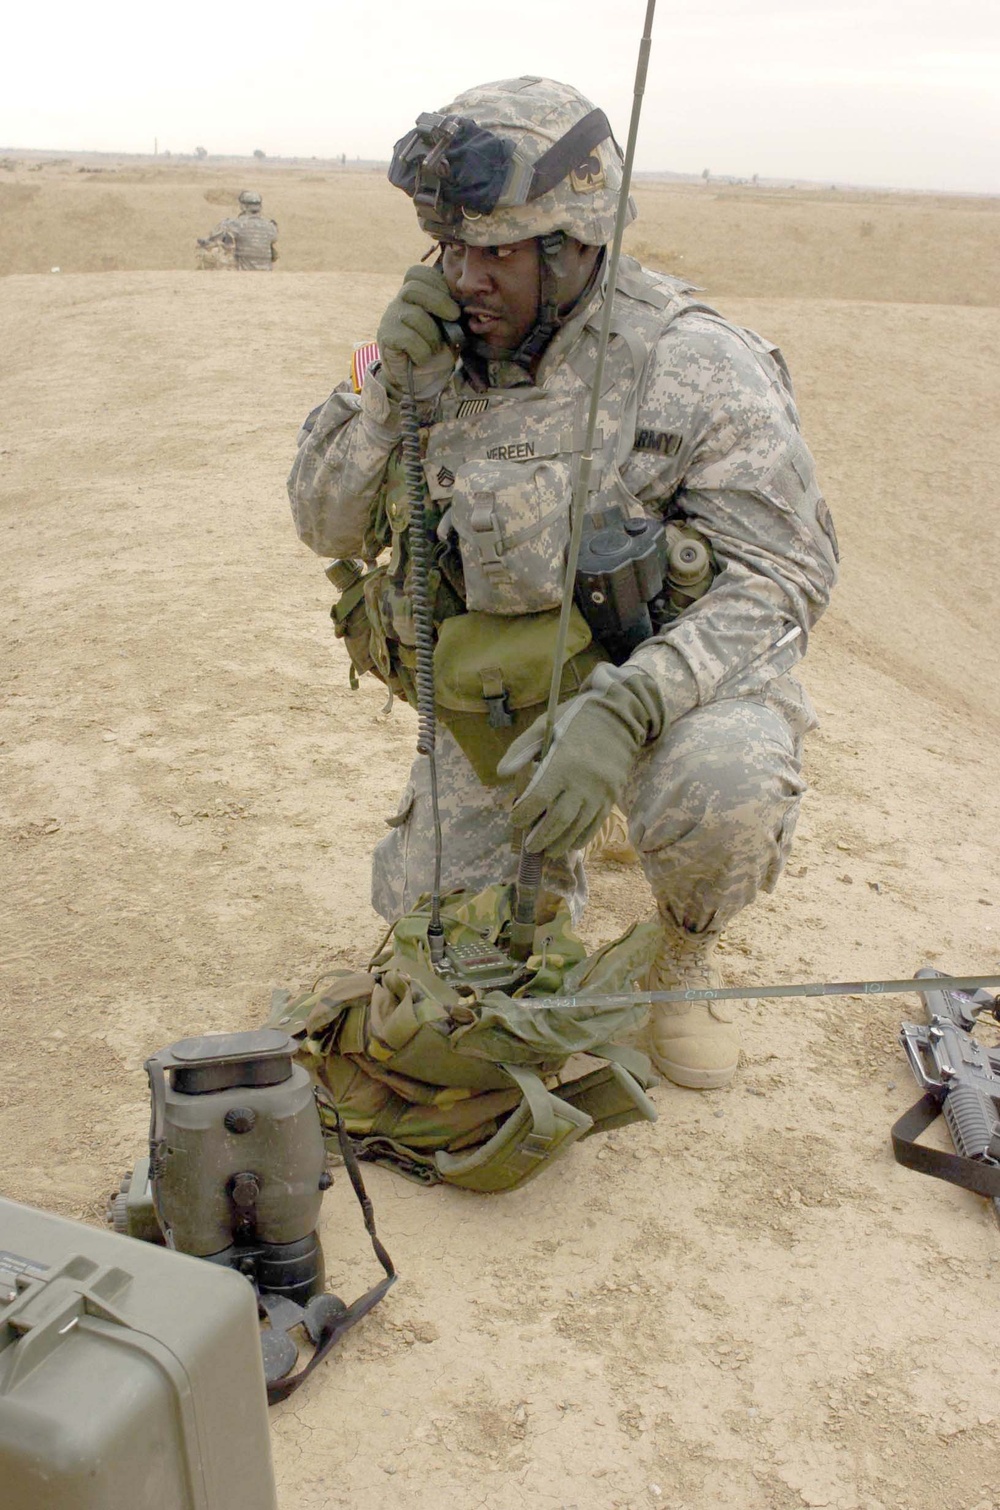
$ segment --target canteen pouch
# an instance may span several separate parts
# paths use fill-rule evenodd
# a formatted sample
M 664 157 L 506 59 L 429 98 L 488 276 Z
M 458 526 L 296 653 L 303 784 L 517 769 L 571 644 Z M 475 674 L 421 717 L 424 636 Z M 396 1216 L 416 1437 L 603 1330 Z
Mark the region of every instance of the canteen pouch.
M 447 619 L 440 625 L 434 655 L 435 694 L 439 719 L 448 727 L 484 785 L 498 785 L 496 766 L 512 742 L 544 711 L 547 702 L 558 629 L 559 609 L 511 617 L 473 612 Z M 592 670 L 608 657 L 595 641 L 578 607 L 572 606 L 560 690 L 560 701 L 575 696 Z
M 379 566 L 364 578 L 364 604 L 369 633 L 368 652 L 373 662 L 373 672 L 392 692 L 416 708 L 417 704 L 415 672 L 416 663 L 415 636 L 412 644 L 400 638 L 401 615 L 398 611 L 405 601 L 394 585 L 387 567 Z M 412 617 L 402 631 L 408 633 Z

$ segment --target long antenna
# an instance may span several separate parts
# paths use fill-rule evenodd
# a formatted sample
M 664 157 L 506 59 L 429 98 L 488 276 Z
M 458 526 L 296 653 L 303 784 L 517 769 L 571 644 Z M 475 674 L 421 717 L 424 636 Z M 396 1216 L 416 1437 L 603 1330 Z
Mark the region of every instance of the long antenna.
M 560 690 L 563 665 L 587 500 L 591 489 L 594 438 L 598 417 L 604 368 L 613 314 L 613 303 L 622 243 L 627 217 L 632 169 L 649 57 L 656 0 L 648 0 L 643 35 L 640 43 L 635 80 L 633 105 L 622 173 L 622 181 L 608 269 L 605 296 L 584 446 L 575 483 L 571 507 L 571 532 L 566 565 L 566 582 L 561 606 L 541 757 L 545 756 L 551 744 Z
M 632 110 L 622 172 L 622 180 L 607 274 L 604 303 L 584 446 L 575 479 L 571 507 L 571 531 L 566 564 L 566 579 L 560 610 L 540 760 L 544 760 L 552 744 L 583 528 L 591 486 L 594 435 L 596 431 L 605 361 L 609 339 L 622 241 L 628 213 L 631 176 L 651 45 L 655 0 L 648 0 L 637 63 Z M 543 856 L 526 851 L 522 839 L 509 950 L 515 959 L 527 959 L 533 943 L 538 888 L 541 880 Z
M 585 990 L 569 995 L 519 998 L 526 1004 L 539 1006 L 558 1002 L 559 1006 L 599 1008 L 699 1001 L 844 996 L 875 996 L 916 992 L 921 995 L 929 989 L 968 993 L 984 988 L 995 989 L 1000 987 L 1000 974 L 935 977 L 931 980 L 909 978 L 827 983 L 813 982 L 784 985 L 747 985 L 727 987 L 678 988 L 658 991 L 592 992 Z

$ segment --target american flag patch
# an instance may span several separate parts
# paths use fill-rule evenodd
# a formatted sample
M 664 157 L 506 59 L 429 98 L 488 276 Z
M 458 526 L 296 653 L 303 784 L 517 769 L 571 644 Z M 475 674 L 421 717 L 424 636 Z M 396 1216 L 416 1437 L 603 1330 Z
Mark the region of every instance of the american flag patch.
M 371 341 L 357 344 L 354 349 L 351 361 L 351 376 L 354 394 L 360 394 L 368 370 L 381 358 L 377 342 Z
M 460 401 L 456 411 L 456 418 L 463 418 L 481 414 L 487 411 L 489 404 L 489 398 L 477 398 Z

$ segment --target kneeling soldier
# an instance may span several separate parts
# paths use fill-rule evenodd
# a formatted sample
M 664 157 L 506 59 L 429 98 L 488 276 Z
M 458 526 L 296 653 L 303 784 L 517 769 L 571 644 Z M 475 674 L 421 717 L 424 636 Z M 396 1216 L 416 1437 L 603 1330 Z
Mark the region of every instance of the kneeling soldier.
M 531 76 L 472 88 L 398 142 L 389 178 L 413 197 L 421 225 L 438 245 L 436 261 L 410 269 L 378 328 L 380 356 L 358 392 L 339 389 L 307 420 L 288 486 L 301 539 L 320 555 L 376 560 L 390 546 L 393 560 L 365 593 L 368 667 L 412 697 L 412 619 L 399 403 L 412 381 L 423 431 L 428 508 L 435 529 L 436 695 L 444 724 L 437 745 L 445 890 L 514 879 L 511 825 L 527 829 L 527 848 L 544 853 L 543 881 L 580 915 L 587 895 L 582 852 L 616 803 L 657 903 L 661 934 L 649 989 L 717 984 L 714 950 L 725 926 L 759 891 L 775 887 L 787 858 L 804 785 L 799 771 L 802 740 L 816 716 L 791 672 L 836 580 L 836 543 L 780 353 L 770 342 L 723 319 L 686 283 L 622 258 L 615 289 L 607 288 L 607 258 L 621 182 L 621 155 L 604 115 L 571 87 Z M 642 535 L 647 520 L 661 521 L 702 569 L 699 584 L 660 595 L 647 637 L 629 645 L 574 613 L 555 739 L 524 787 L 538 739 L 522 732 L 546 701 L 548 673 L 531 689 L 532 645 L 546 643 L 563 593 L 573 480 L 586 427 L 598 330 L 607 298 L 615 304 L 599 412 L 589 526 Z M 728 1006 L 695 1002 L 654 1009 L 650 1044 L 659 1069 L 677 1084 L 706 1089 L 727 1084 L 736 1070 L 740 1041 Z M 418 758 L 390 831 L 373 856 L 373 904 L 389 920 L 407 911 L 430 885 L 434 841 L 427 762 Z

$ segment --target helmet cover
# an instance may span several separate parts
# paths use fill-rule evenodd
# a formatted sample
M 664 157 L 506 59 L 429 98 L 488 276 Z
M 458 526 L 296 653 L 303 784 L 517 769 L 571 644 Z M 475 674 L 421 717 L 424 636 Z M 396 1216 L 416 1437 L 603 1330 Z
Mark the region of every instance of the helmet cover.
M 605 117 L 578 90 L 550 79 L 528 76 L 480 85 L 461 94 L 438 114 L 419 117 L 416 130 L 396 144 L 389 180 L 413 197 L 421 227 L 436 239 L 453 239 L 480 246 L 498 245 L 561 232 L 587 245 L 605 246 L 612 238 L 622 180 L 622 156 Z M 629 199 L 628 220 L 635 219 L 635 205 Z

